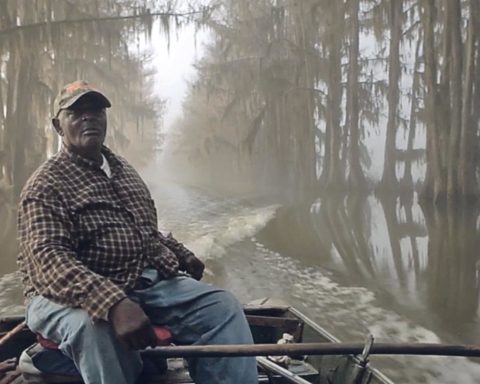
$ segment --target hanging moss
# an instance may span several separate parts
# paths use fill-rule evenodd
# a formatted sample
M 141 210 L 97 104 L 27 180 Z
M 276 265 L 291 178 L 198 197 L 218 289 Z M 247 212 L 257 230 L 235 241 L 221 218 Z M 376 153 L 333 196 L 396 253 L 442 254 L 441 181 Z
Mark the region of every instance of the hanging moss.
M 20 188 L 28 174 L 49 154 L 56 150 L 57 138 L 52 134 L 50 122 L 53 100 L 60 86 L 77 78 L 84 78 L 90 80 L 107 93 L 114 106 L 115 113 L 110 116 L 109 132 L 110 144 L 114 149 L 123 152 L 137 164 L 149 162 L 158 144 L 157 136 L 158 116 L 156 110 L 161 101 L 153 98 L 146 99 L 144 95 L 150 94 L 151 83 L 145 68 L 145 56 L 140 52 L 130 53 L 132 36 L 138 35 L 150 40 L 155 18 L 162 18 L 166 36 L 170 36 L 169 19 L 177 17 L 174 22 L 178 24 L 181 17 L 170 8 L 166 14 L 156 2 L 110 0 L 106 2 L 91 0 L 79 2 L 52 1 L 48 0 L 33 2 L 27 1 L 5 0 L 0 5 L 0 122 L 0 179 L 7 182 L 16 181 L 16 188 Z M 29 162 L 16 161 L 29 151 Z M 25 68 L 24 73 L 29 75 L 19 75 L 19 67 Z M 24 146 L 18 147 L 19 138 L 24 139 Z M 131 15 L 131 9 L 137 9 L 137 15 Z
M 193 162 L 191 174 L 208 168 L 212 175 L 241 174 L 237 164 L 249 164 L 251 181 L 280 186 L 287 180 L 299 190 L 317 185 L 318 172 L 323 172 L 325 184 L 345 188 L 347 179 L 356 187 L 371 188 L 366 176 L 371 165 L 370 148 L 366 147 L 367 137 L 382 135 L 384 116 L 389 115 L 394 138 L 399 127 L 407 127 L 410 132 L 415 129 L 404 115 L 403 107 L 409 104 L 409 94 L 416 92 L 424 102 L 428 113 L 419 108 L 411 113 L 421 129 L 429 127 L 427 135 L 443 150 L 433 157 L 427 153 L 427 164 L 453 164 L 446 153 L 456 153 L 458 145 L 449 145 L 449 133 L 459 129 L 461 122 L 451 123 L 446 113 L 455 106 L 458 115 L 461 99 L 470 106 L 461 110 L 472 125 L 462 126 L 467 135 L 478 135 L 478 104 L 478 92 L 471 94 L 470 85 L 478 83 L 480 68 L 473 58 L 478 57 L 478 35 L 476 46 L 472 39 L 474 28 L 466 30 L 477 13 L 478 2 L 463 0 L 449 2 L 385 1 L 272 0 L 250 1 L 229 0 L 221 3 L 208 24 L 213 36 L 204 59 L 196 65 L 199 77 L 193 84 L 185 107 L 189 114 L 181 124 L 189 132 L 177 140 L 182 148 L 191 148 L 191 156 L 199 152 L 193 139 L 197 137 L 211 138 L 219 136 L 245 150 L 225 152 L 210 145 L 208 156 L 201 158 L 207 163 Z M 410 56 L 419 41 L 424 41 L 424 73 L 413 90 L 404 89 L 405 79 L 412 75 Z M 393 30 L 400 52 L 397 76 L 388 78 L 392 67 L 389 61 Z M 447 66 L 457 63 L 456 79 L 468 78 L 473 79 L 462 85 L 462 95 Z M 447 43 L 452 44 L 453 38 L 457 41 L 455 60 L 445 59 Z M 391 153 L 395 167 L 390 168 L 390 174 L 404 162 L 395 149 Z M 386 99 L 392 100 L 395 86 L 400 86 L 398 101 L 389 107 Z M 427 184 L 438 182 L 445 186 L 441 178 L 442 172 L 432 177 L 427 176 Z M 418 158 L 413 145 L 408 158 Z M 462 12 L 453 18 L 447 8 Z M 470 65 L 458 66 L 460 56 Z M 454 84 L 457 88 L 456 97 L 451 94 Z M 219 170 L 217 164 L 224 166 L 229 170 Z M 476 140 L 463 140 L 464 145 Z M 473 180 L 472 167 L 467 167 Z M 466 151 L 477 151 L 472 147 Z

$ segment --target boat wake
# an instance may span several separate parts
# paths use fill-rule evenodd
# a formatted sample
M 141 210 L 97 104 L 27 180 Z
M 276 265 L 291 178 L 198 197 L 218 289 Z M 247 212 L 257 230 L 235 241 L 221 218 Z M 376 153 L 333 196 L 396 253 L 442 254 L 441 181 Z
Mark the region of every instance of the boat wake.
M 298 261 L 267 249 L 257 240 L 252 238 L 253 252 L 243 254 L 242 263 L 235 263 L 235 272 L 231 272 L 226 280 L 234 287 L 236 293 L 246 301 L 256 297 L 275 297 L 288 302 L 299 309 L 342 341 L 363 343 L 369 333 L 373 334 L 377 342 L 419 342 L 438 343 L 442 342 L 436 334 L 406 317 L 393 311 L 382 307 L 376 297 L 375 293 L 364 287 L 352 286 L 343 286 L 335 282 L 328 272 L 322 271 L 317 267 L 307 266 Z M 441 383 L 448 384 L 477 382 L 480 375 L 480 366 L 467 358 L 453 357 L 396 356 L 394 357 L 373 357 L 374 364 L 397 383 Z M 243 279 L 234 278 L 238 274 L 253 276 L 254 282 Z M 229 257 L 230 264 L 235 262 Z
M 9 316 L 14 315 L 23 315 L 24 311 L 22 287 L 21 279 L 19 273 L 15 272 L 6 274 L 0 277 L 0 314 Z
M 385 305 L 373 289 L 338 282 L 333 274 L 323 269 L 319 260 L 317 264 L 310 258 L 308 263 L 302 260 L 302 240 L 298 239 L 298 259 L 270 250 L 254 236 L 269 224 L 278 211 L 278 206 L 259 201 L 212 195 L 200 190 L 172 185 L 153 186 L 152 194 L 157 206 L 160 228 L 168 230 L 207 263 L 207 272 L 205 280 L 230 290 L 245 303 L 263 297 L 273 297 L 292 304 L 334 335 L 343 341 L 361 343 L 370 332 L 377 342 L 441 342 L 440 337 L 405 314 Z M 373 362 L 397 383 L 475 383 L 480 376 L 480 366 L 469 359 L 457 357 L 414 357 L 397 356 L 393 357 L 372 357 Z M 0 304 L 4 315 L 23 312 L 20 280 L 17 274 L 8 274 L 0 278 Z M 290 242 L 291 237 L 286 237 L 277 241 Z
M 157 205 L 159 221 L 159 227 L 163 230 L 173 233 L 174 237 L 181 241 L 202 260 L 217 259 L 224 256 L 228 247 L 254 235 L 261 229 L 273 218 L 278 207 L 277 205 L 258 206 L 240 199 L 210 196 L 204 191 L 191 188 L 185 188 L 173 185 L 163 185 L 162 187 L 154 190 L 153 194 Z

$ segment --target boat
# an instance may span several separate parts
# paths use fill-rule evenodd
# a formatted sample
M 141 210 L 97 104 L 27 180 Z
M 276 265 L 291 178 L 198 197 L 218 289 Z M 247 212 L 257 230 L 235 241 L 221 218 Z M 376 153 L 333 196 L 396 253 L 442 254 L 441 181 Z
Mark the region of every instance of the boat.
M 183 358 L 188 356 L 257 355 L 259 383 L 279 384 L 288 383 L 306 384 L 310 383 L 347 384 L 394 384 L 387 376 L 370 365 L 368 358 L 372 341 L 366 343 L 361 354 L 340 354 L 335 350 L 331 356 L 324 351 L 311 349 L 313 354 L 302 354 L 302 347 L 337 345 L 339 341 L 331 334 L 293 307 L 286 305 L 270 304 L 266 299 L 245 305 L 244 309 L 254 337 L 255 345 L 249 346 L 207 346 L 168 346 L 142 351 L 146 358 L 156 357 L 162 368 L 153 373 L 145 373 L 140 382 L 150 384 L 184 384 L 193 383 L 189 375 Z M 17 316 L 0 318 L 0 384 L 15 384 L 59 382 L 82 382 L 78 377 L 64 381 L 58 376 L 32 376 L 21 372 L 22 352 L 36 343 L 38 338 L 24 325 L 24 318 Z M 284 355 L 283 350 L 292 352 Z
M 329 343 L 335 344 L 339 342 L 335 337 L 293 307 L 282 305 L 274 305 L 262 303 L 247 304 L 244 309 L 254 337 L 255 346 L 271 346 L 272 356 L 257 356 L 259 383 L 280 384 L 284 383 L 375 384 L 394 384 L 391 380 L 378 370 L 370 366 L 368 359 L 368 342 L 361 355 L 348 354 L 325 354 L 301 355 L 296 352 L 288 355 L 278 355 L 275 351 L 282 344 L 297 346 L 300 351 L 302 344 L 306 346 Z M 0 384 L 15 384 L 61 382 L 62 377 L 54 376 L 33 377 L 22 373 L 18 362 L 23 351 L 37 343 L 37 337 L 24 326 L 24 318 L 19 316 L 0 318 L 0 340 L 9 339 L 0 345 Z M 143 376 L 141 383 L 164 384 L 181 384 L 193 383 L 181 355 L 186 356 L 198 355 L 218 356 L 223 354 L 232 356 L 246 354 L 238 349 L 242 347 L 247 350 L 249 346 L 223 346 L 225 351 L 209 352 L 208 347 L 203 347 L 203 351 L 193 347 L 173 346 L 163 350 L 164 354 L 161 358 L 168 356 L 166 367 L 162 372 Z M 145 351 L 145 355 L 156 356 L 157 349 Z M 258 349 L 259 354 L 266 354 L 267 349 Z M 81 381 L 69 378 L 68 382 L 81 382 Z M 254 354 L 254 350 L 248 354 Z

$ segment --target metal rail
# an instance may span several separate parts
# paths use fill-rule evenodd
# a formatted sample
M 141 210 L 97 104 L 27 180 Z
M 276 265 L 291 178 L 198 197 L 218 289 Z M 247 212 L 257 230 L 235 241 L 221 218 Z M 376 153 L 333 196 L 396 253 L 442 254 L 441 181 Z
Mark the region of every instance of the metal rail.
M 363 353 L 365 344 L 335 343 L 293 343 L 291 344 L 270 344 L 236 345 L 170 346 L 143 350 L 142 354 L 169 357 L 232 357 L 236 356 L 303 355 L 357 355 Z M 369 351 L 370 355 L 416 355 L 449 356 L 480 357 L 480 346 L 472 345 L 460 345 L 425 343 L 377 343 L 372 345 Z

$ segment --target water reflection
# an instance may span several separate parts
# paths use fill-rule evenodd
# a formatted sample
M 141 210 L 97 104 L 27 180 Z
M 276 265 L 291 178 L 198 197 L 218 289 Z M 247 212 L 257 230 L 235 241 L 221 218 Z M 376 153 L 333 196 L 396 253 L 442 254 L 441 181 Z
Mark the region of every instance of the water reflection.
M 472 154 L 476 151 L 479 115 L 479 101 L 478 66 L 451 64 L 449 58 L 463 56 L 466 64 L 479 55 L 473 28 L 477 1 L 441 2 L 379 1 L 376 7 L 367 1 L 239 1 L 226 2 L 218 20 L 209 22 L 214 35 L 184 104 L 188 113 L 179 121 L 173 155 L 167 159 L 172 170 L 190 184 L 267 186 L 270 191 L 297 189 L 296 204 L 279 208 L 277 215 L 258 235 L 267 256 L 263 268 L 276 272 L 294 260 L 311 267 L 307 274 L 321 278 L 312 271 L 329 270 L 339 287 L 354 286 L 369 298 L 364 307 L 377 309 L 371 302 L 406 316 L 447 341 L 480 342 L 479 311 L 479 206 L 421 207 L 413 191 L 418 181 L 425 182 L 432 196 L 445 194 L 447 174 L 454 176 L 460 158 L 458 189 L 470 194 L 477 166 Z M 26 178 L 59 144 L 48 123 L 53 98 L 60 85 L 77 77 L 87 78 L 105 90 L 114 105 L 109 122 L 108 144 L 138 166 L 151 161 L 161 141 L 158 128 L 165 104 L 151 97 L 152 70 L 148 65 L 148 39 L 152 32 L 154 10 L 140 1 L 35 2 L 35 8 L 28 2 L 0 1 L 0 245 L 2 308 L 9 312 L 8 303 L 21 303 L 20 287 L 15 274 L 15 201 Z M 219 238 L 229 238 L 230 219 L 235 213 L 213 203 L 215 210 L 228 213 L 214 232 L 210 215 L 199 214 L 206 223 L 198 237 L 189 240 L 195 245 L 206 244 L 216 253 Z M 187 219 L 192 207 L 205 206 L 201 198 L 179 201 L 177 193 L 169 211 L 176 216 L 164 225 L 169 230 L 173 224 L 190 235 L 196 223 Z M 313 191 L 317 195 L 320 184 L 327 190 L 368 189 L 371 175 L 382 173 L 382 189 L 393 192 L 389 195 L 335 194 L 312 201 L 306 196 Z M 252 260 L 253 280 L 243 285 L 250 291 L 276 285 L 256 269 L 258 261 Z M 341 288 L 333 302 L 346 318 L 346 307 L 355 305 L 356 293 L 349 301 Z M 239 247 L 237 276 L 246 268 L 243 262 L 251 250 L 244 242 Z M 451 4 L 465 4 L 464 15 L 451 16 Z M 302 269 L 297 275 L 285 273 L 282 277 L 306 281 Z M 462 142 L 449 146 L 460 152 L 458 156 L 446 150 L 450 138 Z M 476 73 L 475 80 L 463 82 L 461 96 L 456 85 Z M 228 270 L 235 261 L 229 260 L 217 268 Z M 468 37 L 468 44 L 458 44 L 458 34 Z M 357 318 L 342 320 L 346 330 Z M 458 22 L 443 26 L 445 15 Z M 160 22 L 168 33 L 168 14 Z M 466 134 L 458 138 L 453 134 L 461 127 Z M 462 98 L 464 117 L 458 118 Z M 397 195 L 400 186 L 410 194 Z M 384 325 L 399 318 L 387 316 Z M 319 300 L 328 308 L 333 303 Z M 280 293 L 288 295 L 288 285 Z M 314 298 L 315 289 L 306 292 Z M 434 191 L 434 182 L 442 187 Z M 251 229 L 241 220 L 248 233 Z
M 447 340 L 469 343 L 480 341 L 478 322 L 480 276 L 479 231 L 476 223 L 479 217 L 478 207 L 442 209 L 421 207 L 413 194 L 409 197 L 348 195 L 342 196 L 336 195 L 318 199 L 314 203 L 280 209 L 274 221 L 261 231 L 257 238 L 270 249 L 299 260 L 303 263 L 331 271 L 344 284 L 367 287 L 377 293 L 377 297 L 385 306 L 401 313 L 407 313 L 416 321 L 434 331 Z
M 1 266 L 0 274 L 13 271 L 15 268 L 16 246 L 16 210 L 14 205 L 11 200 L 11 194 L 7 187 L 4 190 L 0 184 L 0 256 Z
M 438 314 L 446 326 L 460 330 L 462 324 L 471 324 L 478 318 L 479 294 L 479 286 L 480 278 L 479 274 L 480 258 L 478 252 L 480 246 L 478 228 L 476 224 L 478 219 L 478 210 L 470 207 L 448 207 L 443 210 L 424 209 L 429 232 L 428 251 L 428 263 L 425 269 L 425 287 L 426 305 Z M 472 332 L 470 340 L 480 340 L 478 332 Z

